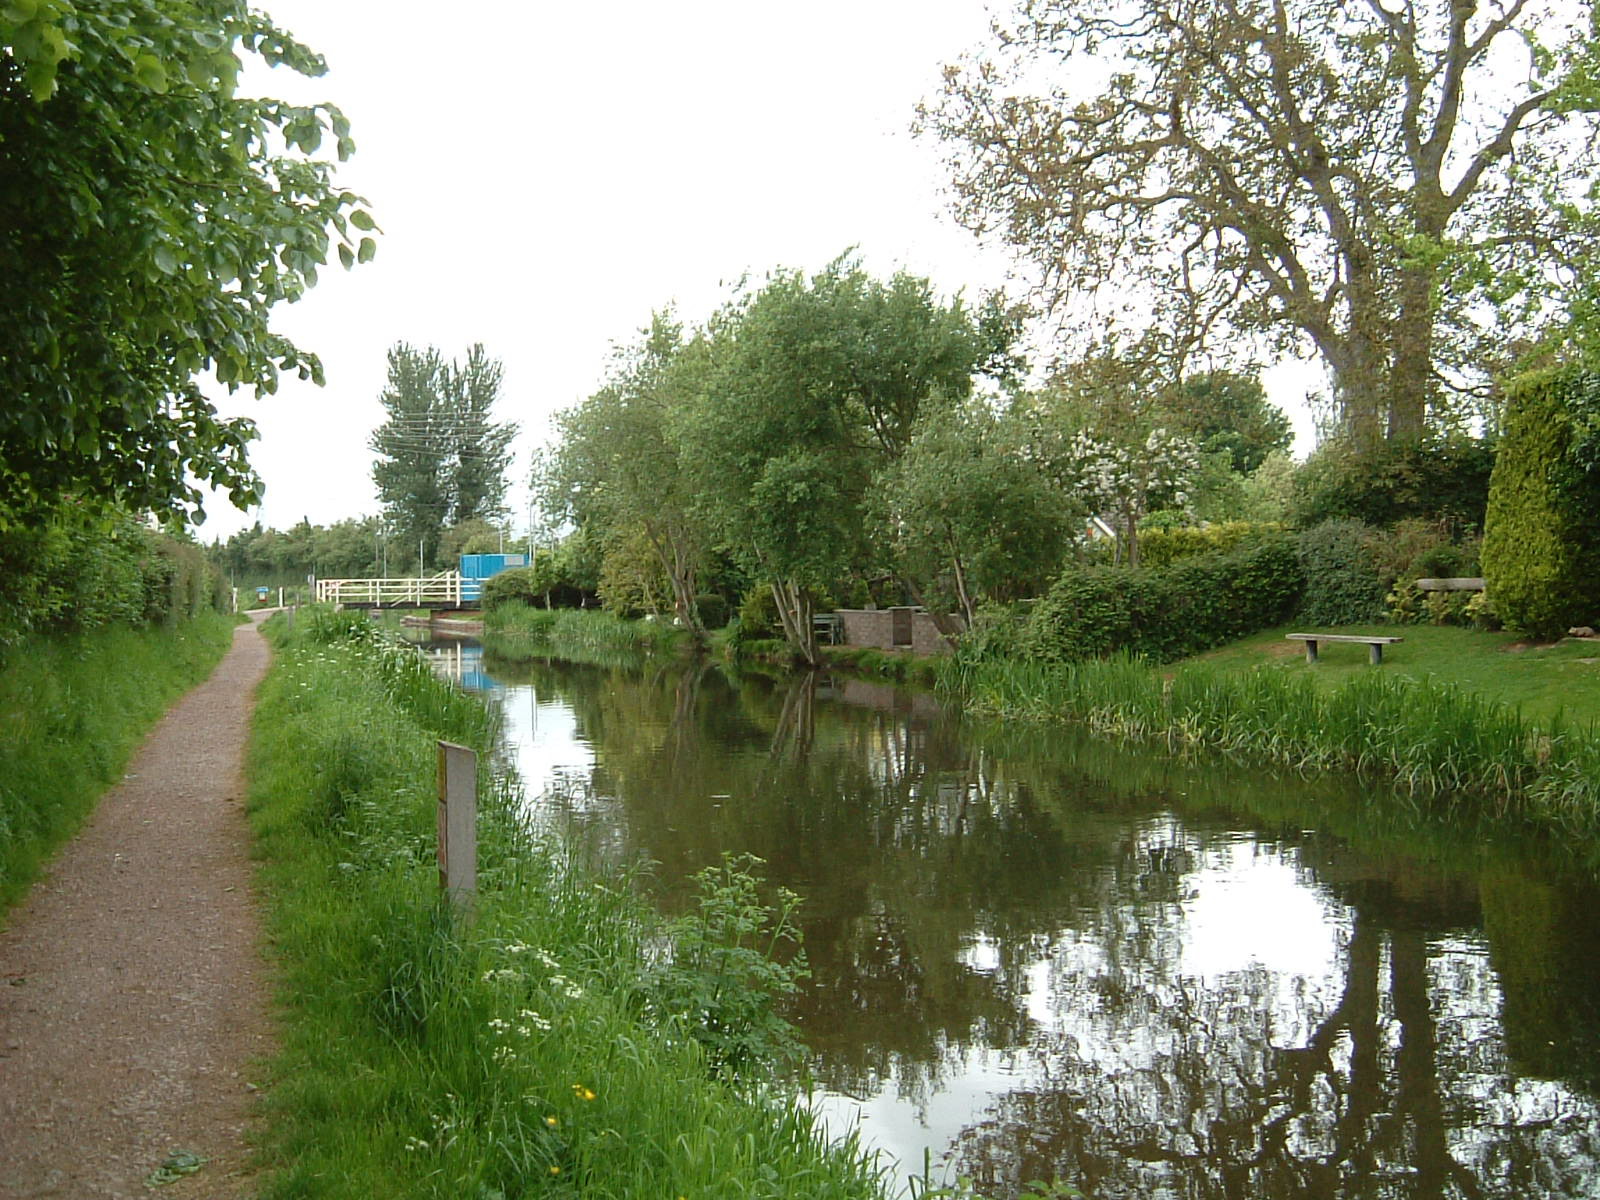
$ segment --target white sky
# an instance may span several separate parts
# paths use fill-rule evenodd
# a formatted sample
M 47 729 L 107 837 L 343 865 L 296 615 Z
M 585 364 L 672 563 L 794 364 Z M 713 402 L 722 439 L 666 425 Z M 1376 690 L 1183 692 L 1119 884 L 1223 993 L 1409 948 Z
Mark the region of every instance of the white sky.
M 852 245 L 879 275 L 902 267 L 969 295 L 1004 283 L 1010 258 L 979 245 L 945 214 L 937 147 L 910 137 L 914 105 L 938 89 L 940 67 L 986 39 L 989 19 L 984 0 L 812 0 L 804 6 L 748 0 L 619 1 L 594 7 L 509 0 L 470 0 L 450 5 L 390 0 L 259 0 L 279 24 L 328 58 L 329 74 L 306 82 L 285 69 L 247 75 L 247 86 L 282 99 L 333 101 L 351 120 L 358 153 L 339 169 L 340 184 L 366 196 L 383 231 L 376 260 L 347 274 L 335 264 L 301 303 L 278 309 L 274 326 L 324 359 L 326 388 L 286 380 L 275 397 L 227 397 L 224 411 L 252 416 L 262 431 L 251 455 L 268 488 L 262 508 L 241 514 L 221 496 L 210 500 L 202 540 L 224 538 L 256 519 L 281 530 L 306 517 L 319 524 L 377 512 L 366 439 L 380 422 L 386 350 L 401 339 L 459 357 L 477 340 L 506 367 L 499 417 L 521 422 L 511 506 L 520 514 L 529 449 L 547 441 L 549 415 L 580 400 L 599 383 L 611 343 L 629 339 L 654 309 L 675 301 L 683 318 L 698 323 L 726 294 L 726 283 L 779 266 L 815 270 Z M 1296 418 L 1302 452 L 1310 443 L 1309 419 L 1298 406 L 1306 374 L 1292 369 L 1266 380 L 1273 398 Z

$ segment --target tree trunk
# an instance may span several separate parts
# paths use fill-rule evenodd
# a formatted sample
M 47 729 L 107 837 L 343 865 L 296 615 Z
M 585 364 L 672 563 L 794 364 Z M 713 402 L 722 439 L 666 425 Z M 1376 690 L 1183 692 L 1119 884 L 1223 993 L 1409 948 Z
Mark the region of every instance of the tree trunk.
M 944 639 L 953 647 L 957 645 L 960 636 L 963 631 L 950 619 L 949 615 L 938 611 L 927 604 L 923 593 L 914 580 L 906 576 L 898 576 L 899 582 L 915 604 L 927 611 L 937 630 Z
M 815 668 L 821 665 L 821 657 L 816 640 L 810 596 L 804 588 L 789 580 L 784 580 L 771 583 L 772 593 L 787 640 L 807 666 Z
M 1390 366 L 1386 412 L 1386 437 L 1391 442 L 1413 442 L 1421 439 L 1434 386 L 1432 367 L 1434 320 L 1432 278 L 1429 273 L 1416 269 L 1403 269 L 1400 276 L 1399 309 L 1390 331 Z

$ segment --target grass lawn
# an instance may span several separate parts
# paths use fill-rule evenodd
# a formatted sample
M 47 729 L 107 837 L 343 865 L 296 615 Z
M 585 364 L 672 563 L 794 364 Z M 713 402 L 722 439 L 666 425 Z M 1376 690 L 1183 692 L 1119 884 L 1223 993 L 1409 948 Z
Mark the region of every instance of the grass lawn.
M 1319 684 L 1331 687 L 1361 673 L 1376 670 L 1412 677 L 1450 682 L 1519 708 L 1530 721 L 1547 722 L 1560 713 L 1581 725 L 1600 724 L 1600 640 L 1567 638 L 1549 645 L 1531 644 L 1510 633 L 1488 633 L 1459 627 L 1366 625 L 1332 628 L 1297 623 L 1280 626 L 1197 657 L 1202 661 L 1233 668 L 1309 673 Z M 1306 663 L 1303 643 L 1285 639 L 1289 632 L 1399 635 L 1404 641 L 1384 648 L 1384 661 L 1377 669 L 1369 666 L 1367 645 L 1345 643 L 1320 643 L 1318 664 Z

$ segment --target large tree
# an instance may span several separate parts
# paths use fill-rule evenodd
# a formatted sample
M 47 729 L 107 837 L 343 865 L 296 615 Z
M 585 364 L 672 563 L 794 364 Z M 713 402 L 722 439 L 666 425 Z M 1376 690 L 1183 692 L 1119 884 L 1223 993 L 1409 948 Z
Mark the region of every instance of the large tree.
M 809 279 L 798 272 L 777 272 L 762 288 L 731 303 L 709 330 L 711 361 L 701 399 L 687 411 L 675 434 L 691 463 L 701 512 L 754 578 L 769 580 L 787 639 L 804 662 L 820 663 L 812 622 L 813 597 L 863 558 L 863 509 L 874 474 L 899 457 L 910 442 L 924 404 L 934 395 L 956 400 L 969 394 L 976 374 L 1006 375 L 1017 365 L 1010 354 L 1015 324 L 998 301 L 970 312 L 960 300 L 939 301 L 927 280 L 901 273 L 883 283 L 846 256 Z
M 682 326 L 668 313 L 658 313 L 635 341 L 618 349 L 604 386 L 556 419 L 562 440 L 544 480 L 550 508 L 605 536 L 610 554 L 633 565 L 632 575 L 637 575 L 643 547 L 670 588 L 674 615 L 697 636 L 703 629 L 695 602 L 699 577 L 709 550 L 709 532 L 695 505 L 690 474 L 682 451 L 669 432 L 701 384 L 708 361 L 703 338 L 686 341 Z
M 239 0 L 17 0 L 0 5 L 0 393 L 0 527 L 49 506 L 64 494 L 152 509 L 200 508 L 196 479 L 225 490 L 241 508 L 258 499 L 261 486 L 245 455 L 256 430 L 248 420 L 223 418 L 195 380 L 209 370 L 222 386 L 272 392 L 282 371 L 322 381 L 319 362 L 268 327 L 272 306 L 301 296 L 335 247 L 346 266 L 373 254 L 372 222 L 357 197 L 334 186 L 330 164 L 315 156 L 327 134 L 341 160 L 353 150 L 346 119 L 333 107 L 241 97 L 234 92 L 242 52 L 311 76 L 323 72 L 323 61 Z
M 1588 4 L 1556 0 L 1027 0 L 987 53 L 947 72 L 944 93 L 921 112 L 921 127 L 946 144 L 961 220 L 980 231 L 994 231 L 1035 263 L 1053 294 L 1133 296 L 1178 356 L 1223 334 L 1260 335 L 1281 350 L 1313 346 L 1329 368 L 1348 433 L 1360 444 L 1420 437 L 1428 417 L 1446 408 L 1447 388 L 1469 388 L 1551 314 L 1550 298 L 1596 241 L 1569 204 L 1592 168 L 1594 122 L 1555 88 L 1566 52 L 1588 35 Z
M 388 351 L 389 377 L 379 398 L 387 416 L 369 440 L 376 457 L 372 470 L 385 516 L 393 528 L 429 563 L 436 558 L 442 529 L 477 519 L 493 521 L 503 515 L 511 442 L 517 431 L 516 424 L 491 420 L 491 411 L 498 398 L 502 368 L 478 344 L 471 347 L 464 363 L 446 361 L 436 348 L 418 349 L 400 342 Z

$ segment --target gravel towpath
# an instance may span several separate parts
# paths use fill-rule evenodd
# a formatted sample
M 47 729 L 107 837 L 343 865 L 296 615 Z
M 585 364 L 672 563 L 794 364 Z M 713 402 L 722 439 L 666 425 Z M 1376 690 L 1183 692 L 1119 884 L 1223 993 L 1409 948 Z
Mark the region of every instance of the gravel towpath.
M 234 1200 L 254 1194 L 246 1170 L 246 1137 L 254 1115 L 253 1077 L 273 1045 L 244 805 L 243 756 L 254 692 L 267 667 L 269 649 L 253 625 L 236 628 L 233 646 L 211 677 L 176 704 L 144 742 L 117 785 L 0 932 L 0 1197 L 86 1199 L 162 1196 Z M 206 1159 L 199 1170 L 153 1192 L 145 1182 L 175 1150 Z

